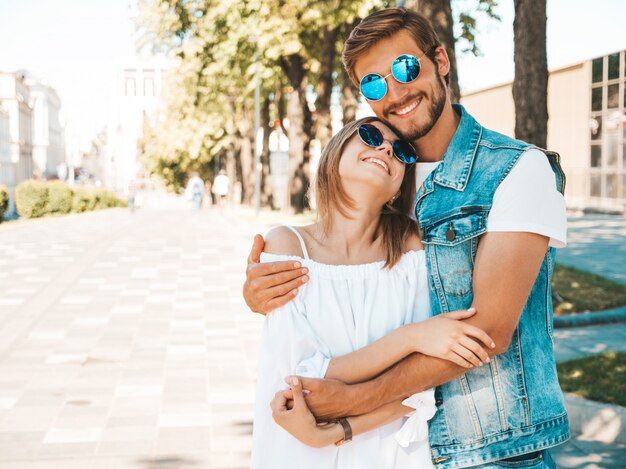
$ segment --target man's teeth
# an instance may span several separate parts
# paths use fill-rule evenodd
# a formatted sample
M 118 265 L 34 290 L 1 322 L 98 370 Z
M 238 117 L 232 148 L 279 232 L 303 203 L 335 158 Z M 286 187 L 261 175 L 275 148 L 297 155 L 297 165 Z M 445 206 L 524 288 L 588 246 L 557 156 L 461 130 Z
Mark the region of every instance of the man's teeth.
M 419 103 L 419 101 L 415 101 L 415 102 L 401 109 L 396 112 L 397 115 L 402 115 L 406 114 L 416 108 Z
M 383 161 L 379 159 L 375 158 L 366 158 L 362 161 L 374 163 L 382 167 L 388 174 L 389 172 L 389 168 L 387 164 Z

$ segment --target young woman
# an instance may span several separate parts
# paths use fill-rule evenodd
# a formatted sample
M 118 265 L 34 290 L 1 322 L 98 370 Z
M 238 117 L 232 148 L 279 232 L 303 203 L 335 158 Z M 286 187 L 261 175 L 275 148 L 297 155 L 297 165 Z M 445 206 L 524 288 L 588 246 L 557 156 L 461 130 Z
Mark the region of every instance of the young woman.
M 458 311 L 431 318 L 425 257 L 416 223 L 408 217 L 414 198 L 415 174 L 411 165 L 417 158 L 413 146 L 399 139 L 380 119 L 370 117 L 348 124 L 328 144 L 321 156 L 315 187 L 319 222 L 303 227 L 279 227 L 268 233 L 261 261 L 297 260 L 309 269 L 310 281 L 298 291 L 294 300 L 266 316 L 261 347 L 253 438 L 252 467 L 262 469 L 299 468 L 432 468 L 428 440 L 428 421 L 436 411 L 432 390 L 414 395 L 405 400 L 386 405 L 368 414 L 346 418 L 336 422 L 317 423 L 307 406 L 300 383 L 289 375 L 337 379 L 350 383 L 368 380 L 411 353 L 421 353 L 447 359 L 466 367 L 478 366 L 490 360 L 478 341 L 490 347 L 493 340 L 482 331 L 459 320 L 471 316 L 475 311 Z M 288 409 L 290 399 L 294 407 Z

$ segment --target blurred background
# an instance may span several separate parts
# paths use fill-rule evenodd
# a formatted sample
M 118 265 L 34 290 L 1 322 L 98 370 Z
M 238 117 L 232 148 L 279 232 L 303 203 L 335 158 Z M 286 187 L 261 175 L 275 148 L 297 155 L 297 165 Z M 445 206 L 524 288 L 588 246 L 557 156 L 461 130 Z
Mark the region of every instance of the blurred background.
M 252 235 L 283 223 L 303 224 L 315 219 L 315 208 L 306 196 L 322 148 L 345 123 L 372 113 L 343 70 L 340 60 L 343 42 L 361 18 L 380 8 L 406 6 L 430 18 L 452 61 L 450 94 L 486 127 L 560 153 L 567 181 L 570 244 L 560 252 L 554 278 L 555 348 L 575 439 L 557 451 L 559 467 L 625 467 L 626 369 L 626 69 L 625 2 L 576 0 L 232 0 L 0 0 L 0 345 L 0 467 L 248 467 L 258 339 L 263 319 L 249 313 L 240 295 Z

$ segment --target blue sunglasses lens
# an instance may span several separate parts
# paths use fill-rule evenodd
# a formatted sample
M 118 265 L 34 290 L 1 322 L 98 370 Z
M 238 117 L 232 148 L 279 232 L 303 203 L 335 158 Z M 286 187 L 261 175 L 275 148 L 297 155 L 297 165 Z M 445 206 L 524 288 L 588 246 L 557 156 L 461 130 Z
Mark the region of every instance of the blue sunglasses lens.
M 365 98 L 373 101 L 377 101 L 383 98 L 387 91 L 387 85 L 385 80 L 382 76 L 375 74 L 368 74 L 361 79 L 360 87 L 361 91 Z
M 360 137 L 364 143 L 372 147 L 378 147 L 382 145 L 384 140 L 382 134 L 378 128 L 373 125 L 369 124 L 363 124 L 359 127 L 358 132 Z
M 403 140 L 398 140 L 393 143 L 393 150 L 394 154 L 398 159 L 406 164 L 410 164 L 415 163 L 417 159 L 417 155 L 415 150 L 412 145 L 408 142 Z
M 392 65 L 391 70 L 393 75 L 396 80 L 402 83 L 408 83 L 416 79 L 420 72 L 420 63 L 418 59 L 413 56 L 404 54 L 396 58 Z

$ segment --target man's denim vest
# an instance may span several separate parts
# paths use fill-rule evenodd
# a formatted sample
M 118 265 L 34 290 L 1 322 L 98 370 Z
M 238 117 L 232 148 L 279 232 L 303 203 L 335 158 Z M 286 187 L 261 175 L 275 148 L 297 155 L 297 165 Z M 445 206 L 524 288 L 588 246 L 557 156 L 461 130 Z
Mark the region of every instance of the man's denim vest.
M 489 363 L 437 388 L 435 394 L 438 411 L 430 422 L 430 440 L 433 461 L 438 469 L 470 467 L 550 447 L 569 439 L 569 427 L 561 390 L 558 382 L 553 351 L 553 317 L 550 282 L 554 264 L 554 248 L 549 248 L 508 350 Z M 417 193 L 415 212 L 422 232 L 430 276 L 430 291 L 433 314 L 469 308 L 473 299 L 472 279 L 474 263 L 480 236 L 486 232 L 488 218 L 496 189 L 530 145 L 483 128 L 459 105 L 454 105 L 455 110 L 461 117 L 459 126 L 441 164 L 425 181 Z M 557 188 L 563 194 L 565 180 L 556 153 L 545 152 L 556 176 Z

